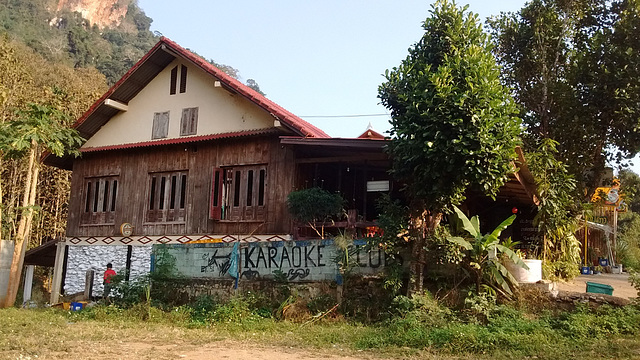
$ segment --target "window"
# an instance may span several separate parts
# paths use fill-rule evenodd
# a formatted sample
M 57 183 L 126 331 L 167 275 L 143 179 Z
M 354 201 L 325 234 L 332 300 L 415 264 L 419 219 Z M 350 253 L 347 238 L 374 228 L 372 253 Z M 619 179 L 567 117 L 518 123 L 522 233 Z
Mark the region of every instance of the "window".
M 187 203 L 186 199 L 187 193 L 187 179 L 188 175 L 186 171 L 178 171 L 176 172 L 150 173 L 149 177 L 149 188 L 145 221 L 148 222 L 184 222 L 185 218 L 185 210 Z
M 169 112 L 162 112 L 160 113 L 154 113 L 152 133 L 152 139 L 156 139 L 165 138 L 168 136 L 169 120 Z
M 178 78 L 178 65 L 171 69 L 170 78 L 170 95 L 175 95 L 176 93 Z M 187 67 L 184 65 L 180 65 L 180 76 L 179 93 L 186 93 L 187 83 Z
M 171 70 L 170 81 L 170 95 L 174 95 L 176 94 L 177 82 L 177 75 L 178 67 L 176 66 Z
M 218 168 L 213 170 L 212 186 L 210 206 L 210 218 L 215 220 L 250 221 L 256 220 L 258 221 L 267 219 L 265 215 L 266 211 L 265 207 L 266 199 L 265 190 L 267 186 L 267 174 L 265 165 L 259 165 L 257 166 L 242 166 L 222 169 Z
M 113 224 L 115 221 L 115 214 L 117 201 L 118 183 L 119 176 L 111 176 L 107 177 L 100 177 L 86 178 L 85 181 L 83 197 L 83 209 L 81 217 L 81 224 Z
M 184 93 L 186 92 L 187 76 L 187 67 L 183 65 L 181 65 L 181 69 L 180 86 L 180 93 Z
M 197 135 L 198 112 L 198 107 L 192 108 L 186 108 L 182 110 L 181 126 L 180 135 L 182 136 L 193 135 Z

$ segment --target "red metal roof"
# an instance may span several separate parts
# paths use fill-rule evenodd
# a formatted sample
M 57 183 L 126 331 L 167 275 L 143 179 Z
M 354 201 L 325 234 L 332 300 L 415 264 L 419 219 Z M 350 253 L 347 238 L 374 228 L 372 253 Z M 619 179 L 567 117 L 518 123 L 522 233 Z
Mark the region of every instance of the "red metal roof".
M 146 147 L 160 145 L 183 144 L 218 139 L 235 138 L 240 137 L 260 135 L 269 134 L 278 132 L 278 130 L 274 128 L 266 128 L 268 129 L 252 130 L 205 135 L 199 136 L 193 136 L 149 141 L 106 146 L 99 147 L 81 148 L 81 152 L 86 153 L 111 150 L 115 150 Z
M 376 131 L 372 129 L 367 129 L 366 131 L 359 136 L 357 137 L 363 139 L 367 139 L 384 140 L 385 138 L 385 136 Z

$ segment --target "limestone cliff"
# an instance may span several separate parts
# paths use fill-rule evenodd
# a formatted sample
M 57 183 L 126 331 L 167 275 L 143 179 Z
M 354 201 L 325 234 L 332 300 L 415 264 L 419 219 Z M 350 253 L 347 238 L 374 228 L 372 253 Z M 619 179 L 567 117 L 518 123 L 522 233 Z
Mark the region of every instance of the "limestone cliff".
M 89 21 L 90 25 L 96 25 L 100 28 L 109 27 L 115 27 L 119 25 L 127 14 L 128 7 L 132 0 L 58 0 L 57 11 L 68 10 L 68 11 L 81 13 L 83 18 Z

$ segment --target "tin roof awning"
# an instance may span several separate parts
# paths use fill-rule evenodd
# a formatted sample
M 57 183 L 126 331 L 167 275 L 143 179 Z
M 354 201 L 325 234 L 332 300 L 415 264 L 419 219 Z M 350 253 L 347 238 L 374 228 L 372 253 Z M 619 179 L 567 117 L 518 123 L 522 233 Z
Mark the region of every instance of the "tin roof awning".
M 25 255 L 24 264 L 27 265 L 34 265 L 48 267 L 53 267 L 55 263 L 55 260 L 58 240 L 53 240 L 45 243 L 35 248 L 28 250 Z
M 300 164 L 309 163 L 366 163 L 370 165 L 390 166 L 390 160 L 388 156 L 384 151 L 384 147 L 387 142 L 383 140 L 362 138 L 313 138 L 289 137 L 285 136 L 280 138 L 281 144 L 295 147 L 296 151 L 296 162 Z

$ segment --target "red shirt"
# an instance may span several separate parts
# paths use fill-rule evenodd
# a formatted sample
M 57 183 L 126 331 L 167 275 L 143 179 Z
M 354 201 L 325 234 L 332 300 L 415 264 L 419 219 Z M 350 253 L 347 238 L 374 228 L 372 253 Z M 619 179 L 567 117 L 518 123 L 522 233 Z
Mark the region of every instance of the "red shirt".
M 116 272 L 112 269 L 107 269 L 104 273 L 104 274 L 103 278 L 105 283 L 111 283 L 111 278 L 116 275 Z

